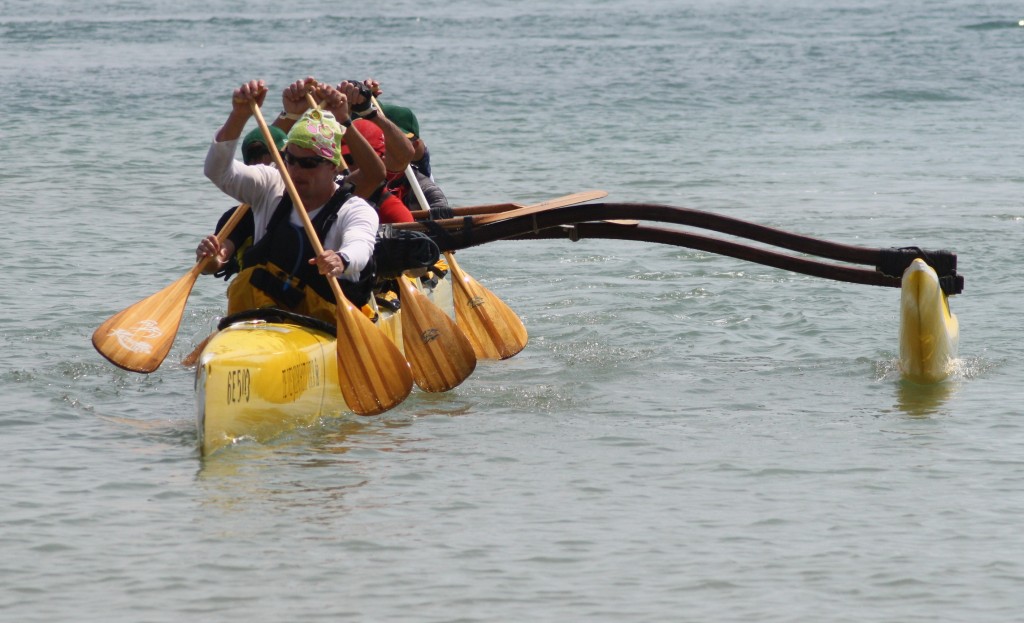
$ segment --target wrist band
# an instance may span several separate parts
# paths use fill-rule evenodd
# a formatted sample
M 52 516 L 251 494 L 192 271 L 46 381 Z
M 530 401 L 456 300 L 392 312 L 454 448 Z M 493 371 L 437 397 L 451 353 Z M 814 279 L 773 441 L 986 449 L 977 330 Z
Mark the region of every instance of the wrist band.
M 368 110 L 358 111 L 353 110 L 353 113 L 357 116 L 362 119 L 369 120 L 373 120 L 378 116 L 379 110 L 375 107 L 371 106 Z
M 289 120 L 296 121 L 301 118 L 301 114 L 289 113 L 285 112 L 287 111 L 282 111 L 278 116 L 278 120 Z

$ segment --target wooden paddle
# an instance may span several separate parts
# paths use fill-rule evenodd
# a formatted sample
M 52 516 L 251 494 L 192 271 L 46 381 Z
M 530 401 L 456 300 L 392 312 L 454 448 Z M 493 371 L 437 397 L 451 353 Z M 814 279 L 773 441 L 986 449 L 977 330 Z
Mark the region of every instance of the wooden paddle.
M 401 315 L 403 342 L 405 353 L 411 365 L 414 380 L 421 389 L 430 392 L 440 392 L 447 391 L 461 384 L 475 370 L 477 359 L 473 345 L 461 328 L 442 310 L 415 287 L 409 277 L 401 276 L 396 280 L 400 285 L 401 295 Z
M 375 415 L 399 405 L 411 392 L 413 381 L 409 365 L 395 344 L 380 331 L 363 313 L 355 308 L 344 295 L 335 277 L 326 275 L 336 299 L 337 338 L 336 342 L 338 377 L 339 386 L 346 403 L 351 410 L 360 415 Z M 316 254 L 321 255 L 324 250 L 280 154 L 275 150 L 270 150 Z M 269 146 L 273 143 L 273 138 L 257 104 L 250 102 L 252 112 Z
M 450 317 L 404 277 L 398 278 L 401 301 L 401 317 L 404 352 L 411 366 L 414 381 L 423 391 L 434 392 L 447 391 L 459 385 L 472 374 L 476 366 L 476 355 L 467 337 Z M 412 173 L 411 167 L 407 166 L 407 174 Z
M 540 213 L 553 209 L 573 205 L 606 197 L 608 192 L 600 190 L 591 190 L 571 194 L 549 200 L 536 204 L 515 209 L 493 213 L 471 216 L 474 225 L 482 225 L 498 221 Z M 435 223 L 449 229 L 459 229 L 465 226 L 464 218 L 453 218 L 432 221 Z M 398 223 L 392 226 L 397 229 L 425 230 L 423 223 L 414 222 L 412 223 Z
M 455 260 L 452 252 L 445 251 L 445 256 L 452 274 L 454 302 L 457 320 L 460 327 L 464 330 L 478 357 L 489 359 L 507 359 L 520 352 L 525 346 L 528 340 L 527 330 L 519 317 L 503 301 L 461 269 Z
M 528 333 L 522 321 L 508 305 L 466 273 L 462 271 L 451 252 L 444 253 L 452 273 L 454 302 L 457 322 L 465 332 L 478 358 L 495 359 L 507 359 L 520 352 L 527 345 Z M 565 196 L 517 209 L 473 217 L 474 224 L 480 224 L 528 215 L 556 208 L 601 198 L 608 195 L 605 191 L 586 191 Z M 434 221 L 448 227 L 464 225 L 462 218 Z
M 477 350 L 461 326 L 456 324 L 451 318 L 422 294 L 404 276 L 396 280 L 401 284 L 402 308 L 403 344 L 412 364 L 417 385 L 428 391 L 445 391 L 458 385 L 474 371 L 477 359 Z M 429 210 L 428 203 L 410 165 L 406 166 L 405 173 L 421 207 Z M 429 331 L 422 330 L 424 320 L 429 320 Z M 406 317 L 406 311 L 411 308 L 416 313 Z
M 525 207 L 524 205 L 515 203 L 502 203 L 498 204 L 485 204 L 455 208 L 450 209 L 454 216 L 472 216 L 486 214 L 505 212 Z M 412 217 L 417 220 L 430 219 L 431 215 L 429 209 L 411 210 Z
M 528 333 L 522 321 L 512 309 L 493 293 L 460 268 L 451 252 L 446 251 L 445 256 L 452 273 L 454 305 L 458 324 L 466 334 L 478 358 L 489 359 L 507 359 L 520 352 L 528 342 Z M 584 191 L 516 209 L 472 217 L 474 225 L 524 216 L 605 197 L 608 193 L 604 191 Z M 433 221 L 447 227 L 464 226 L 463 218 Z M 406 171 L 415 192 L 419 184 Z M 409 225 L 425 228 L 422 224 L 396 224 L 400 228 Z M 423 197 L 421 206 L 426 202 Z
M 108 319 L 95 330 L 92 336 L 92 342 L 97 351 L 113 364 L 126 370 L 141 373 L 151 373 L 159 367 L 171 349 L 177 333 L 188 297 L 198 277 L 212 258 L 203 258 L 186 274 L 162 290 L 136 303 Z M 222 243 L 232 232 L 250 207 L 246 203 L 237 208 L 217 235 Z
M 181 365 L 185 367 L 191 367 L 197 364 L 199 358 L 202 352 L 213 338 L 219 332 L 215 330 L 205 338 L 198 343 L 195 348 L 182 358 Z
M 528 340 L 528 333 L 522 321 L 508 305 L 462 270 L 450 252 L 445 252 L 445 257 L 452 275 L 454 304 L 458 326 L 478 359 L 504 359 L 512 357 L 524 348 Z M 406 174 L 422 205 L 427 203 L 412 171 L 407 169 Z
M 477 358 L 505 359 L 515 355 L 524 348 L 528 339 L 527 331 L 520 318 L 500 299 L 461 270 L 450 253 L 444 253 L 452 274 L 454 304 L 459 331 Z M 421 208 L 429 213 L 429 204 L 410 164 L 405 170 L 405 175 Z M 403 312 L 406 304 L 403 298 Z

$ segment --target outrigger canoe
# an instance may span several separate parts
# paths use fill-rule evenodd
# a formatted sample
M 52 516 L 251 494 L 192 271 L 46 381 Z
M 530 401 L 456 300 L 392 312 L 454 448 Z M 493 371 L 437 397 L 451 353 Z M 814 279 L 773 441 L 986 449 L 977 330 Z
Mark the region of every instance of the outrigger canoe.
M 274 308 L 263 308 L 225 317 L 219 324 L 220 329 L 206 345 L 198 359 L 195 379 L 197 428 L 201 452 L 205 455 L 242 440 L 266 442 L 297 428 L 311 426 L 323 417 L 339 415 L 347 411 L 338 383 L 338 366 L 334 325 Z M 431 301 L 450 316 L 455 317 L 450 279 L 444 278 L 428 284 L 423 291 Z M 393 311 L 382 307 L 376 324 L 404 353 L 401 310 Z
M 915 383 L 930 384 L 943 382 L 955 370 L 959 333 L 958 319 L 950 311 L 948 297 L 963 291 L 964 278 L 956 273 L 956 254 L 946 250 L 928 251 L 917 247 L 869 248 L 836 243 L 770 228 L 718 214 L 660 204 L 582 203 L 605 196 L 603 191 L 589 191 L 530 206 L 499 204 L 481 214 L 467 208 L 453 218 L 397 225 L 393 228 L 423 231 L 445 253 L 497 240 L 601 238 L 659 243 L 707 251 L 799 273 L 850 283 L 901 288 L 899 342 L 901 379 Z M 335 326 L 277 310 L 256 310 L 226 318 L 199 355 L 196 376 L 197 425 L 202 453 L 207 454 L 243 438 L 263 442 L 324 417 L 347 412 L 339 378 Z M 189 292 L 201 265 L 197 264 L 187 276 L 110 318 L 93 333 L 93 344 L 104 357 L 126 370 L 148 373 L 157 368 L 169 349 Z M 487 355 L 477 342 L 472 345 L 478 357 L 505 358 L 519 352 L 526 342 L 525 328 L 510 309 L 498 314 L 485 311 L 504 307 L 480 304 L 494 295 L 465 275 L 452 282 L 442 279 L 425 293 L 449 317 L 453 317 L 478 342 L 487 338 L 508 340 L 509 350 Z M 793 255 L 685 231 L 640 225 L 644 220 L 706 229 L 803 254 Z M 381 310 L 377 326 L 404 353 L 400 311 Z M 808 255 L 842 263 L 819 262 Z M 452 276 L 459 269 L 452 261 Z

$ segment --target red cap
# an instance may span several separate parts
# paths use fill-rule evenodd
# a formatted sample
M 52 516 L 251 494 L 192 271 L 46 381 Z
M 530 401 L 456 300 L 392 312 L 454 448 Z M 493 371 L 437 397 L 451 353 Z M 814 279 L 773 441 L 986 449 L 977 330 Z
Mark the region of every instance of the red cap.
M 366 140 L 373 149 L 379 156 L 383 157 L 385 152 L 385 139 L 382 130 L 370 121 L 363 119 L 355 119 L 352 124 L 352 128 L 356 129 Z M 351 153 L 347 144 L 343 144 L 342 149 L 342 153 L 346 155 Z

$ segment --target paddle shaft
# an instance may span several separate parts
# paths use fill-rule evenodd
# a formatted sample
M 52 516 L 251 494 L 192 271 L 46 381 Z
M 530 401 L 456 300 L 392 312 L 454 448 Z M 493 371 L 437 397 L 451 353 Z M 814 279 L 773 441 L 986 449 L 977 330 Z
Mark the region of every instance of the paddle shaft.
M 241 221 L 250 208 L 250 204 L 244 203 L 235 208 L 228 220 L 217 234 L 220 244 L 223 244 Z M 216 259 L 212 256 L 201 259 L 196 263 L 204 264 L 202 268 L 205 270 L 208 263 Z
M 498 204 L 454 209 L 453 213 L 459 216 L 465 215 L 498 214 L 503 216 L 494 216 L 491 220 L 527 214 L 532 210 L 542 209 L 567 198 L 560 198 L 532 206 L 521 206 L 517 204 Z M 424 194 L 411 164 L 407 164 L 404 173 L 421 209 L 413 212 L 413 217 L 417 219 L 423 218 L 431 219 L 429 203 Z M 587 191 L 568 196 L 573 198 L 572 203 L 576 203 L 606 197 L 608 192 L 600 191 Z M 441 219 L 436 222 L 446 227 L 461 226 L 461 219 Z M 371 95 L 371 101 L 378 110 L 378 114 L 384 115 L 383 111 L 375 97 Z M 393 225 L 400 229 L 416 229 L 406 222 Z M 484 220 L 480 224 L 492 221 Z M 563 202 L 557 205 L 568 205 Z
M 539 214 L 553 209 L 577 204 L 602 198 L 607 196 L 607 192 L 598 190 L 580 192 L 550 200 L 544 202 L 508 211 L 489 214 L 484 214 L 472 217 L 472 225 L 477 226 L 503 220 Z M 459 229 L 465 226 L 465 220 L 460 218 L 434 220 L 434 223 L 447 229 Z M 423 223 L 398 223 L 392 226 L 397 229 L 408 229 L 423 231 L 427 229 Z
M 217 234 L 217 237 L 221 244 L 227 239 L 241 221 L 250 208 L 249 204 L 243 203 L 237 207 L 231 215 L 228 220 Z M 216 333 L 216 330 L 200 342 L 191 352 L 182 359 L 181 365 L 188 367 L 193 366 L 197 361 L 202 351 Z M 197 262 L 197 266 L 201 265 L 201 271 L 205 271 L 209 263 L 215 260 L 213 256 L 201 259 Z
M 507 212 L 525 207 L 524 205 L 515 203 L 500 203 L 498 204 L 483 204 L 475 206 L 452 208 L 451 211 L 455 216 L 471 216 Z M 429 208 L 425 210 L 414 210 L 410 212 L 415 220 L 431 219 Z

